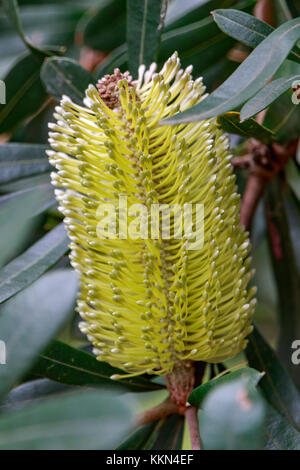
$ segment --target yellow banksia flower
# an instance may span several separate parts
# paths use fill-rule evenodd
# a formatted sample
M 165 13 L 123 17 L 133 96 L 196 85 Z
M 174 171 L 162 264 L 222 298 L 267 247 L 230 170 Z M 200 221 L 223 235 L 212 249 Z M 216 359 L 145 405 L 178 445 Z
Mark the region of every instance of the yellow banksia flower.
M 250 266 L 248 233 L 239 225 L 239 198 L 232 169 L 228 138 L 217 126 L 214 119 L 178 125 L 161 125 L 160 121 L 188 108 L 203 99 L 205 89 L 200 78 L 192 81 L 191 66 L 182 71 L 178 56 L 175 52 L 159 73 L 155 73 L 155 63 L 146 71 L 144 66 L 139 67 L 139 79 L 134 82 L 128 72 L 122 75 L 117 68 L 113 75 L 103 77 L 96 86 L 89 85 L 83 107 L 64 96 L 54 115 L 57 122 L 50 125 L 49 141 L 52 148 L 48 153 L 51 162 L 58 170 L 51 175 L 56 195 L 71 242 L 71 264 L 80 274 L 81 287 L 77 307 L 83 321 L 80 326 L 94 346 L 94 351 L 99 359 L 125 371 L 127 376 L 148 373 L 161 375 L 170 373 L 179 362 L 192 360 L 215 363 L 229 359 L 245 348 L 247 335 L 251 332 L 251 319 L 255 305 L 254 288 L 247 288 L 252 272 Z M 186 233 L 180 238 L 151 238 L 109 237 L 101 240 L 97 235 L 98 216 L 97 211 L 100 204 L 118 200 L 120 196 L 127 196 L 127 205 L 140 204 L 149 209 L 156 204 L 174 205 L 203 204 L 204 239 L 203 246 L 189 250 L 187 245 L 192 233 Z M 117 225 L 119 229 L 123 222 L 117 209 Z M 135 223 L 134 216 L 128 216 L 128 225 Z

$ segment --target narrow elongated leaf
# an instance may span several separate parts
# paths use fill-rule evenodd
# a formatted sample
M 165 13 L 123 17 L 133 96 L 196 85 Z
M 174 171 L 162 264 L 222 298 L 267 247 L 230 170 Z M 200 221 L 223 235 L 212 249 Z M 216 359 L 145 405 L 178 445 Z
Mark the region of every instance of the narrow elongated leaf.
M 17 179 L 26 177 L 49 171 L 51 167 L 46 156 L 45 151 L 48 145 L 36 144 L 8 143 L 0 146 L 0 184 L 6 183 Z
M 22 29 L 19 13 L 19 10 L 17 0 L 2 0 L 2 5 L 8 16 L 13 24 L 14 27 L 24 42 L 26 42 L 26 39 Z
M 47 183 L 15 192 L 4 196 L 0 196 L 0 224 L 1 228 L 0 249 L 0 266 L 6 263 L 11 256 L 10 249 L 11 246 L 17 246 L 22 237 L 22 232 L 19 231 L 28 219 L 40 214 L 53 205 L 55 201 L 51 185 Z
M 179 27 L 201 20 L 206 17 L 209 16 L 212 11 L 218 8 L 228 8 L 233 5 L 237 3 L 237 0 L 216 0 L 188 2 L 182 2 L 182 0 L 174 0 L 168 7 L 165 24 L 165 31 Z
M 182 416 L 176 415 L 171 415 L 166 418 L 159 421 L 153 433 L 144 444 L 144 449 L 147 450 L 181 450 L 182 448 L 183 431 L 184 425 L 184 420 Z
M 45 57 L 46 57 L 52 54 L 49 51 L 39 48 L 33 45 L 26 37 L 22 28 L 17 0 L 2 0 L 2 4 L 15 29 L 25 44 L 36 57 L 42 62 Z
M 58 261 L 68 250 L 68 238 L 63 224 L 60 224 L 40 240 L 33 245 L 21 255 L 0 270 L 0 303 L 5 301 L 29 285 L 36 280 Z
M 182 60 L 182 66 L 194 65 L 193 71 L 196 76 L 203 72 L 206 68 L 215 63 L 220 58 L 225 56 L 227 51 L 234 45 L 234 41 L 230 38 L 225 36 L 214 24 L 213 19 L 208 15 L 211 8 L 208 4 L 190 6 L 188 18 L 188 22 L 175 21 L 174 26 L 171 21 L 169 26 L 162 36 L 157 60 L 160 65 L 171 56 L 176 49 Z M 105 74 L 112 74 L 115 67 L 125 70 L 129 68 L 127 64 L 128 59 L 127 48 L 125 44 L 116 49 L 105 59 L 101 63 L 96 71 L 96 77 L 100 78 Z M 249 11 L 253 6 L 255 2 L 252 0 L 246 0 L 237 3 L 236 7 Z M 228 4 L 230 0 L 223 0 L 222 5 Z M 220 0 L 217 0 L 214 4 L 221 3 Z M 196 12 L 195 16 L 192 12 Z
M 81 6 L 72 2 L 45 2 L 40 2 L 33 5 L 29 3 L 24 7 L 19 1 L 23 32 L 27 39 L 34 48 L 42 49 L 44 56 L 49 54 L 62 55 L 66 50 L 66 46 L 72 45 L 74 41 L 74 32 L 78 21 L 90 2 L 88 1 L 82 2 Z M 0 12 L 0 36 L 2 45 L 1 52 L 0 77 L 3 77 L 5 72 L 16 58 L 28 48 L 18 36 L 9 19 L 2 9 Z M 45 58 L 35 55 L 40 60 Z M 34 44 L 38 44 L 38 46 L 33 46 Z
M 270 34 L 274 31 L 274 28 L 265 22 L 258 19 L 247 13 L 233 9 L 219 9 L 212 12 L 213 18 L 221 30 L 225 33 L 249 47 L 255 48 Z M 289 53 L 288 58 L 297 62 L 300 62 L 300 50 L 298 47 L 294 47 L 290 54 Z
M 263 400 L 256 389 L 253 387 L 248 387 L 243 379 L 221 385 L 213 389 L 207 396 L 203 404 L 203 411 L 200 412 L 200 422 L 201 436 L 204 450 L 258 450 L 263 447 L 264 439 L 264 428 L 265 408 Z
M 196 48 L 186 52 L 182 61 L 182 67 L 193 66 L 193 76 L 203 76 L 205 85 L 211 86 L 211 81 L 213 81 L 213 85 L 220 83 L 221 74 L 215 74 L 214 72 L 222 63 L 228 52 L 234 45 L 234 41 L 230 38 L 223 35 L 223 33 L 220 33 L 207 41 L 202 41 Z M 215 79 L 213 79 L 212 75 L 215 75 Z
M 120 370 L 115 368 L 104 362 L 100 362 L 93 356 L 83 351 L 79 350 L 59 341 L 53 341 L 49 347 L 42 353 L 29 373 L 32 375 L 51 379 L 64 384 L 86 386 L 102 386 L 115 387 L 119 389 L 127 389 L 137 392 L 144 392 L 150 390 L 158 390 L 162 388 L 161 386 L 141 377 L 127 378 L 118 381 L 109 379 L 112 375 L 122 373 Z
M 12 129 L 38 110 L 46 100 L 47 94 L 40 78 L 40 64 L 36 57 L 31 54 L 27 54 L 17 61 L 4 78 L 6 89 L 6 105 L 0 105 L 0 133 L 6 132 Z
M 162 41 L 159 53 L 159 56 L 165 59 L 171 56 L 175 49 L 181 53 L 182 54 L 190 49 L 197 48 L 203 42 L 207 41 L 216 36 L 220 35 L 220 32 L 217 26 L 211 17 L 207 17 L 202 20 L 190 24 L 167 32 L 163 34 Z
M 180 122 L 192 122 L 216 116 L 231 111 L 245 102 L 264 86 L 273 75 L 285 59 L 292 48 L 300 36 L 300 18 L 296 18 L 283 24 L 273 32 L 260 44 L 256 48 L 248 57 L 225 82 L 203 101 L 187 110 L 161 122 L 168 124 L 176 124 Z
M 248 386 L 252 386 L 255 387 L 261 378 L 262 378 L 263 374 L 253 369 L 245 367 L 232 372 L 218 378 L 211 380 L 198 387 L 193 390 L 188 399 L 188 402 L 192 405 L 199 407 L 206 396 L 211 390 L 218 386 L 223 384 L 230 383 L 239 379 L 244 379 Z
M 278 349 L 280 358 L 289 370 L 293 378 L 300 385 L 300 379 L 298 367 L 291 362 L 291 345 L 295 338 L 300 338 L 300 319 L 299 315 L 300 307 L 300 280 L 295 259 L 296 259 L 289 230 L 289 224 L 284 204 L 284 199 L 282 183 L 279 178 L 269 183 L 266 193 L 266 214 L 269 244 L 274 274 L 277 286 L 279 301 L 280 332 Z
M 15 193 L 20 191 L 27 190 L 39 186 L 49 184 L 50 177 L 49 172 L 46 172 L 28 177 L 22 178 L 0 185 L 0 194 L 5 195 L 9 193 Z
M 77 393 L 79 388 L 62 384 L 46 379 L 41 379 L 39 380 L 33 380 L 29 382 L 23 384 L 13 389 L 7 396 L 4 402 L 0 406 L 1 413 L 4 410 L 10 410 L 14 409 L 21 408 L 33 402 L 35 403 L 41 400 L 54 395 L 56 396 L 64 394 Z
M 266 373 L 260 382 L 259 386 L 268 402 L 295 427 L 300 430 L 300 395 L 293 382 L 273 351 L 261 335 L 256 328 L 250 336 L 248 346 L 246 350 L 249 366 Z
M 165 13 L 167 4 L 166 0 L 127 0 L 127 40 L 130 70 L 135 78 L 138 73 L 138 67 L 144 63 L 147 67 L 156 60 L 160 41 L 160 37 L 163 29 Z
M 111 51 L 123 44 L 126 39 L 126 0 L 105 0 L 104 2 L 100 2 L 88 10 L 86 12 L 80 20 L 77 27 L 76 34 L 77 41 L 80 43 L 84 43 L 88 47 L 102 51 Z
M 125 397 L 117 397 L 110 392 L 93 392 L 87 391 L 44 401 L 34 406 L 29 406 L 24 409 L 6 413 L 2 417 L 0 423 L 0 449 L 19 450 L 90 450 L 109 449 L 113 448 L 115 443 L 125 436 L 132 427 L 132 411 Z
M 2 228 L 5 224 L 9 225 L 10 219 L 15 210 L 19 209 L 26 212 L 26 218 L 34 216 L 42 212 L 52 205 L 54 201 L 53 190 L 50 184 L 46 183 L 41 185 L 16 192 L 6 195 L 0 197 L 0 224 Z
M 218 124 L 227 132 L 232 134 L 236 134 L 246 138 L 254 137 L 257 140 L 266 144 L 270 142 L 275 139 L 275 134 L 270 130 L 263 126 L 253 119 L 249 119 L 244 122 L 240 122 L 240 113 L 236 112 L 229 112 L 225 114 L 218 117 L 217 120 Z
M 299 137 L 300 119 L 299 106 L 295 105 L 293 101 L 293 96 L 290 90 L 288 90 L 280 96 L 272 105 L 268 107 L 264 120 L 264 125 L 273 130 L 276 134 L 276 138 L 279 142 L 284 143 L 289 142 Z M 285 78 L 300 74 L 299 73 L 299 65 L 292 61 L 288 60 L 283 63 L 274 76 L 274 80 L 281 78 Z
M 288 183 L 299 202 L 300 202 L 300 173 L 296 163 L 292 160 L 291 159 L 285 167 L 285 170 Z
M 267 409 L 267 413 L 265 425 L 266 431 L 267 443 L 264 449 L 267 450 L 300 450 L 300 433 L 284 418 L 278 413 L 270 406 Z
M 285 144 L 299 137 L 300 119 L 299 107 L 292 103 L 290 90 L 289 90 L 284 93 L 267 109 L 266 116 L 264 120 L 264 124 L 275 132 L 277 141 L 284 145 Z
M 65 322 L 75 302 L 77 286 L 77 278 L 71 270 L 58 270 L 44 276 L 31 286 L 1 306 L 0 313 L 0 323 L 1 339 L 6 343 L 6 366 L 0 368 L 0 401 L 14 385 L 28 370 L 36 357 L 45 347 Z
M 293 0 L 287 0 L 287 4 L 289 9 L 293 15 L 293 17 L 300 16 L 300 4 L 296 2 Z
M 281 78 L 277 79 L 268 84 L 261 90 L 242 107 L 240 115 L 241 115 L 241 120 L 243 121 L 253 116 L 267 107 L 272 103 L 280 96 L 289 89 L 291 89 L 293 84 L 296 80 L 300 80 L 300 75 L 295 75 L 291 77 Z
M 125 0 L 107 0 L 95 8 L 89 9 L 79 22 L 76 33 L 76 37 L 81 44 L 81 42 L 90 47 L 102 51 L 111 51 L 123 44 L 126 34 L 126 19 L 124 15 L 126 4 Z M 214 0 L 204 3 L 200 2 L 190 5 L 191 4 L 173 8 L 172 4 L 168 7 L 166 20 L 168 24 L 166 30 L 170 31 L 172 29 L 186 26 L 201 20 L 209 16 L 212 9 L 233 5 L 238 0 Z M 171 55 L 177 47 L 178 46 L 174 46 Z M 172 11 L 168 16 L 169 10 Z
M 125 43 L 115 50 L 101 62 L 94 72 L 96 79 L 100 79 L 106 74 L 112 74 L 115 68 L 120 68 L 123 72 L 127 68 L 127 64 L 128 58 L 127 47 Z
M 287 181 L 290 186 L 291 190 L 289 191 L 286 187 L 284 188 L 286 197 L 285 204 L 285 209 L 288 220 L 290 231 L 290 238 L 292 245 L 293 250 L 294 254 L 299 253 L 300 247 L 300 215 L 299 211 L 300 207 L 299 200 L 300 202 L 300 184 L 299 171 L 296 166 L 292 159 L 288 162 L 294 165 L 287 165 L 289 168 L 287 172 Z M 295 169 L 297 173 L 297 183 L 294 184 L 289 177 L 291 167 Z M 298 276 L 300 276 L 300 257 L 296 256 L 295 260 L 298 272 Z M 297 352 L 292 358 L 292 362 L 294 363 L 295 355 L 297 360 Z M 296 348 L 293 338 L 293 349 Z M 298 200 L 297 197 L 297 192 L 298 194 Z M 299 340 L 297 338 L 296 342 Z M 296 378 L 296 383 L 298 383 Z
M 158 432 L 162 424 L 161 420 L 156 422 L 143 426 L 136 430 L 128 437 L 116 447 L 116 450 L 145 450 L 145 446 L 149 445 L 152 440 L 157 438 Z
M 162 40 L 159 52 L 159 60 L 165 60 L 171 56 L 176 49 L 183 57 L 190 51 L 198 52 L 201 60 L 202 56 L 201 45 L 208 44 L 217 38 L 228 39 L 222 34 L 210 14 L 197 21 L 194 18 L 189 24 L 182 26 L 177 26 L 176 29 L 171 29 L 162 34 Z M 249 9 L 253 7 L 254 2 L 251 0 L 246 0 L 238 3 L 236 8 L 245 9 Z
M 75 102 L 81 104 L 85 95 L 85 91 L 90 83 L 94 83 L 95 80 L 92 75 L 74 60 L 68 58 L 52 57 L 44 62 L 41 71 L 41 77 L 48 92 L 59 101 L 63 94 L 67 95 Z

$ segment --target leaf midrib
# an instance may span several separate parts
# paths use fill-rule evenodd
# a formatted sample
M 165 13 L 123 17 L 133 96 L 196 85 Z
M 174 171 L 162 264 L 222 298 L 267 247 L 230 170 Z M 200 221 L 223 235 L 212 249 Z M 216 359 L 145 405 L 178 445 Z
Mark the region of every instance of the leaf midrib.
M 71 364 L 67 362 L 64 362 L 42 354 L 43 355 L 40 355 L 41 358 L 53 363 L 81 372 L 83 372 L 86 374 L 98 377 L 102 379 L 111 380 L 109 376 L 103 375 L 100 373 L 95 372 L 90 370 L 91 369 L 84 369 L 80 367 Z M 114 381 L 121 384 L 125 384 L 131 387 L 137 387 L 149 390 L 149 388 L 148 384 L 134 383 L 126 381 L 126 379 L 118 381 Z M 42 375 L 34 372 L 34 375 L 40 376 L 41 377 Z

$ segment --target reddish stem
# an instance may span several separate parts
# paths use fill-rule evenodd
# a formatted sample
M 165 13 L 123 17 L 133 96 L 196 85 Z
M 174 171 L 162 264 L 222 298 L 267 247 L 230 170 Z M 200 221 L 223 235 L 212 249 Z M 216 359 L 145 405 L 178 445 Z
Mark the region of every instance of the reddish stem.
M 254 15 L 255 17 L 264 21 L 273 26 L 274 26 L 274 9 L 273 0 L 259 0 L 256 5 L 254 9 Z
M 150 409 L 142 413 L 138 417 L 137 422 L 139 426 L 145 425 L 158 420 L 164 417 L 168 416 L 172 414 L 181 414 L 179 409 L 177 405 L 169 398 L 167 400 L 157 406 Z
M 267 181 L 264 176 L 257 174 L 252 174 L 250 173 L 244 194 L 240 212 L 240 225 L 244 226 L 246 230 L 250 229 L 255 211 L 259 201 L 264 191 Z
M 184 412 L 189 428 L 190 436 L 192 448 L 194 450 L 201 450 L 200 440 L 200 436 L 198 420 L 197 408 L 193 406 L 189 406 L 188 408 L 187 406 L 185 413 Z

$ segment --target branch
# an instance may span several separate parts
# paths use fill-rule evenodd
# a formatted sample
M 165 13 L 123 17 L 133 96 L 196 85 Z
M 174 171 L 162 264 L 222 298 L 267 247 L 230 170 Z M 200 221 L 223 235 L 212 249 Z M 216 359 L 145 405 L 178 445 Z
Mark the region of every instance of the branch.
M 180 411 L 178 406 L 169 398 L 167 400 L 157 406 L 146 411 L 138 415 L 137 422 L 139 426 L 145 425 L 158 420 L 164 417 L 168 416 L 172 414 L 182 414 Z
M 193 406 L 188 406 L 184 414 L 188 424 L 189 428 L 190 436 L 191 440 L 192 450 L 201 450 L 200 439 L 199 427 L 198 420 L 197 408 Z
M 83 46 L 80 52 L 80 62 L 79 60 L 80 65 L 86 69 L 91 72 L 93 72 L 96 67 L 104 60 L 107 55 L 107 53 L 88 48 L 89 47 Z
M 240 225 L 244 226 L 246 230 L 250 229 L 252 222 L 258 203 L 264 192 L 265 186 L 266 188 L 267 181 L 264 177 L 257 174 L 250 174 L 248 178 L 247 183 L 243 197 L 240 212 Z
M 240 224 L 244 226 L 248 230 L 250 229 L 254 214 L 259 201 L 263 194 L 268 182 L 274 179 L 284 168 L 289 159 L 295 155 L 298 143 L 298 140 L 292 141 L 285 148 L 277 143 L 273 143 L 268 146 L 253 140 L 249 142 L 249 153 L 253 158 L 247 162 L 250 169 L 250 173 L 244 194 L 241 206 L 240 219 Z
M 274 9 L 273 0 L 259 0 L 256 5 L 254 9 L 254 16 L 259 19 L 268 23 L 269 25 L 274 26 Z
M 192 446 L 193 450 L 200 450 L 200 439 L 198 423 L 197 410 L 194 406 L 190 406 L 187 402 L 187 398 L 194 387 L 201 384 L 206 364 L 202 362 L 180 361 L 176 366 L 171 373 L 166 376 L 165 377 L 170 396 L 161 404 L 142 413 L 137 418 L 137 425 L 140 426 L 148 424 L 173 414 L 185 415 L 190 431 Z

